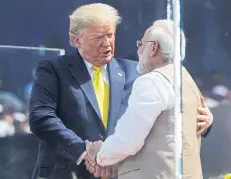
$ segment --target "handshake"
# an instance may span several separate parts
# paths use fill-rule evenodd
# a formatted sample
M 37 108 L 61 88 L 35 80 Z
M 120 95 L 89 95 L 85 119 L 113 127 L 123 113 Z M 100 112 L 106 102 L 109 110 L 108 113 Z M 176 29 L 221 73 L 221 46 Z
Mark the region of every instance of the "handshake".
M 101 148 L 103 143 L 104 142 L 100 141 L 90 142 L 86 140 L 85 142 L 86 148 L 86 152 L 87 152 L 84 158 L 85 162 L 86 169 L 96 177 L 101 177 L 107 179 L 113 178 L 116 176 L 117 176 L 118 165 L 117 164 L 110 166 L 104 166 L 104 167 L 97 164 L 97 154 Z

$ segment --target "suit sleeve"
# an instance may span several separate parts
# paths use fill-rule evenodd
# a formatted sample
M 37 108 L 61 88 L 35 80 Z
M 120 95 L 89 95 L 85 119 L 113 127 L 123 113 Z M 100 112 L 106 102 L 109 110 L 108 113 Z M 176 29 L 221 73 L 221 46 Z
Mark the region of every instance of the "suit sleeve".
M 204 138 L 206 138 L 210 132 L 212 128 L 213 123 L 212 125 L 211 123 L 211 125 L 204 133 L 203 132 L 201 136 Z
M 56 115 L 57 106 L 59 91 L 59 83 L 57 75 L 50 61 L 43 61 L 38 64 L 36 71 L 36 79 L 33 87 L 30 101 L 29 114 L 29 123 L 31 132 L 36 135 L 39 139 L 44 142 L 51 147 L 59 154 L 75 163 L 85 150 L 85 146 L 84 141 L 71 130 L 65 127 L 61 119 Z

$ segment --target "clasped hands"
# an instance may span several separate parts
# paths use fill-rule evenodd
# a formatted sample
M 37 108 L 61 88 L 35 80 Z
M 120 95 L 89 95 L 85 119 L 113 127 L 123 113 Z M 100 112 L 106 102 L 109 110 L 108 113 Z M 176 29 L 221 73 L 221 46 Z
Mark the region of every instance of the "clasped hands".
M 84 158 L 85 162 L 86 169 L 96 177 L 103 177 L 110 178 L 114 178 L 117 174 L 118 167 L 117 164 L 110 166 L 105 166 L 103 167 L 98 164 L 97 163 L 97 154 L 101 148 L 103 144 L 103 142 L 101 141 L 89 142 L 87 139 L 85 142 L 86 148 L 86 152 L 87 152 Z

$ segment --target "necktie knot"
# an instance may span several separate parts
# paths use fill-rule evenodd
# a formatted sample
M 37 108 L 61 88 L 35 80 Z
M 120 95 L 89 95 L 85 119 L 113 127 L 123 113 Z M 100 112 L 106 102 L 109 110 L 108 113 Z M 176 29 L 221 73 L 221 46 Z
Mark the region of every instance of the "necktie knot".
M 94 71 L 99 72 L 101 71 L 101 67 L 94 66 L 92 67 Z

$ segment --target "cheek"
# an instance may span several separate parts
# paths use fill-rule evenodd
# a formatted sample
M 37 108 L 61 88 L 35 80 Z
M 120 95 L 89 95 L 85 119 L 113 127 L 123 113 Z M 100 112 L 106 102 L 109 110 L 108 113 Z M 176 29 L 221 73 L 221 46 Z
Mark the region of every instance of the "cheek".
M 81 40 L 81 47 L 84 52 L 89 54 L 96 53 L 94 52 L 98 50 L 97 45 L 97 43 L 96 43 L 92 40 L 87 37 L 86 37 L 82 39 Z
M 138 47 L 137 54 L 139 57 L 141 55 L 143 50 L 142 51 L 142 47 L 140 47 L 139 49 Z
M 114 49 L 115 43 L 115 39 L 112 39 L 110 42 L 111 49 L 115 50 Z
M 95 43 L 89 43 L 86 48 L 88 53 L 94 55 L 100 54 L 99 53 L 100 45 L 98 45 Z

